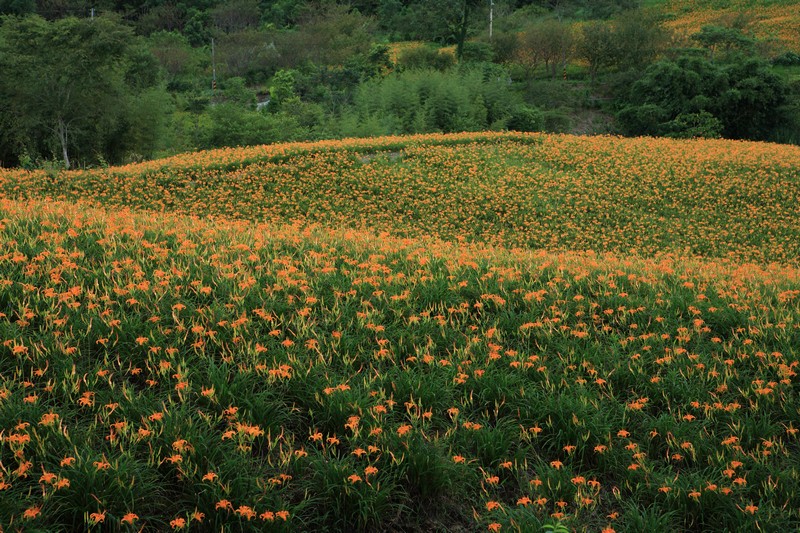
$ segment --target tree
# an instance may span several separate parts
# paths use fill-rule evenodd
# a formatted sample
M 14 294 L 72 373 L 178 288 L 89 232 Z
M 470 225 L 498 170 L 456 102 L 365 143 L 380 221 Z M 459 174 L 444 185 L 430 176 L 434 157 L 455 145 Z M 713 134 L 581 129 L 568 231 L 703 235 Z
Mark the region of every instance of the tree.
M 658 19 L 640 10 L 631 10 L 620 15 L 617 19 L 614 29 L 614 37 L 616 57 L 615 62 L 621 70 L 636 69 L 642 69 L 654 61 L 666 46 L 669 40 L 669 33 L 660 23 Z
M 303 5 L 299 0 L 271 0 L 260 2 L 263 12 L 263 20 L 268 24 L 276 28 L 284 28 L 294 25 L 299 18 Z
M 637 135 L 714 136 L 721 134 L 727 138 L 762 140 L 767 138 L 783 118 L 784 106 L 787 100 L 788 88 L 783 78 L 771 71 L 768 64 L 757 58 L 738 59 L 725 65 L 716 64 L 705 58 L 686 56 L 674 61 L 662 60 L 648 67 L 641 78 L 631 86 L 628 93 L 619 99 L 625 104 L 616 117 L 625 133 Z
M 136 28 L 138 33 L 142 35 L 147 35 L 159 31 L 182 31 L 186 26 L 189 16 L 187 11 L 183 5 L 172 2 L 167 2 L 147 8 L 136 20 Z
M 639 7 L 641 0 L 512 0 L 511 3 L 514 8 L 519 8 L 525 6 L 532 6 L 554 12 L 560 17 L 564 16 L 572 18 L 593 19 L 607 19 L 621 12 Z
M 571 55 L 575 42 L 571 24 L 553 19 L 549 19 L 535 24 L 527 29 L 522 38 L 522 51 L 526 56 L 534 69 L 539 62 L 544 62 L 546 70 L 553 78 L 557 77 L 559 64 L 563 68 Z
M 517 56 L 519 45 L 519 38 L 516 32 L 504 32 L 500 33 L 495 33 L 491 42 L 493 53 L 493 58 L 496 63 L 505 64 L 509 63 Z
M 37 16 L 30 16 L 25 18 L 7 17 L 0 28 L 0 100 L 6 104 L 1 135 L 4 146 L 3 152 L 19 156 L 24 153 L 39 157 L 58 153 L 66 168 L 70 168 L 75 155 L 87 159 L 104 154 L 109 144 L 124 145 L 128 122 L 126 114 L 137 110 L 129 103 L 133 97 L 151 89 L 158 76 L 139 86 L 128 85 L 135 79 L 137 84 L 148 69 L 157 69 L 155 62 L 145 48 L 132 46 L 135 41 L 131 30 L 107 18 L 82 19 L 70 18 L 49 22 Z M 152 97 L 147 102 L 158 102 L 158 98 Z M 138 76 L 132 72 L 141 69 Z
M 471 13 L 479 7 L 483 2 L 480 0 L 463 0 L 461 19 L 458 28 L 456 42 L 456 56 L 459 61 L 462 59 L 465 43 L 469 29 L 470 19 Z
M 740 29 L 733 27 L 727 27 L 712 25 L 707 25 L 702 27 L 700 32 L 694 34 L 690 37 L 709 50 L 709 59 L 713 61 L 715 53 L 718 49 L 728 53 L 733 50 L 752 51 L 755 46 L 755 40 L 745 35 Z
M 707 113 L 715 117 L 716 109 L 712 96 L 721 94 L 728 88 L 728 80 L 720 69 L 705 59 L 694 57 L 684 57 L 676 61 L 663 60 L 653 64 L 646 69 L 641 78 L 628 88 L 628 93 L 618 99 L 626 104 L 617 116 L 619 124 L 627 134 L 640 135 L 668 135 L 679 136 L 677 129 L 684 121 L 676 119 L 682 115 Z
M 596 19 L 607 19 L 621 12 L 638 8 L 640 4 L 640 0 L 580 0 L 581 7 L 580 11 L 589 18 Z
M 443 45 L 462 44 L 478 25 L 483 29 L 484 23 L 481 17 L 477 15 L 478 11 L 488 8 L 488 0 L 438 0 L 434 2 L 427 0 L 382 0 L 374 11 L 378 18 L 381 29 L 394 40 L 420 40 L 433 42 Z M 367 10 L 361 13 L 372 13 Z
M 296 97 L 295 88 L 295 72 L 291 70 L 282 70 L 276 72 L 272 79 L 269 89 L 270 99 L 270 111 L 277 110 L 285 101 Z
M 706 111 L 702 111 L 697 113 L 681 113 L 674 119 L 665 125 L 668 131 L 667 136 L 677 138 L 717 138 L 721 137 L 724 126 L 720 120 L 710 113 Z
M 268 33 L 251 28 L 231 33 L 222 35 L 217 41 L 217 54 L 218 68 L 228 76 L 240 76 L 248 78 L 256 78 L 263 77 L 263 74 L 273 68 L 278 56 L 278 51 L 273 44 L 271 37 Z
M 728 90 L 724 91 L 716 101 L 718 108 L 717 116 L 725 123 L 725 136 L 730 138 L 751 139 L 766 139 L 783 118 L 781 112 L 789 94 L 789 88 L 784 78 L 773 71 L 768 63 L 759 58 L 752 57 L 731 62 L 722 68 L 728 80 Z
M 184 35 L 176 32 L 162 32 L 153 33 L 148 39 L 148 42 L 151 53 L 156 57 L 167 76 L 168 81 L 172 81 L 179 76 L 183 74 L 188 70 L 193 68 L 193 51 L 188 41 Z
M 0 15 L 23 15 L 36 12 L 36 0 L 0 0 Z
M 235 0 L 230 2 L 225 2 L 220 4 L 212 10 L 211 15 L 215 25 L 219 30 L 228 33 L 258 26 L 261 15 L 258 0 Z
M 613 32 L 611 26 L 606 22 L 593 21 L 584 25 L 581 30 L 581 35 L 576 48 L 578 57 L 586 60 L 589 66 L 589 70 L 591 81 L 594 82 L 599 71 L 603 67 L 610 65 L 614 60 L 616 52 L 616 45 Z
M 300 57 L 308 59 L 319 65 L 342 65 L 351 55 L 368 53 L 372 43 L 372 33 L 376 24 L 372 18 L 364 16 L 346 6 L 334 4 L 318 6 L 308 11 L 299 24 L 297 31 L 287 36 L 279 49 L 279 53 L 292 53 L 291 48 L 296 53 L 300 52 Z

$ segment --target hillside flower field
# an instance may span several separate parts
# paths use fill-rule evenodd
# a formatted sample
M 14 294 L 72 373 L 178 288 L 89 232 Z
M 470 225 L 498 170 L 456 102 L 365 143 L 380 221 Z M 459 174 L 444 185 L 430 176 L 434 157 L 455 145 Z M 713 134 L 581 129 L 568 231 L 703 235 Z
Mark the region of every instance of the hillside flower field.
M 792 531 L 800 525 L 800 178 L 800 149 L 769 144 L 483 133 L 332 141 L 212 151 L 125 167 L 56 173 L 0 170 L 0 530 L 200 531 L 538 531 L 562 525 L 571 531 Z
M 714 0 L 669 0 L 656 6 L 656 11 L 666 16 L 665 25 L 674 31 L 677 37 L 685 38 L 699 31 L 706 25 L 718 25 L 732 22 L 747 23 L 755 35 L 771 44 L 779 44 L 795 51 L 800 50 L 800 14 L 795 3 L 784 0 L 737 0 L 721 2 Z
M 797 263 L 800 253 L 800 187 L 795 170 L 800 167 L 800 149 L 794 146 L 712 140 L 682 141 L 508 133 L 470 133 L 302 143 L 210 151 L 106 170 L 63 172 L 54 176 L 43 171 L 0 171 L 0 194 L 16 199 L 43 198 L 71 202 L 76 200 L 109 208 L 126 207 L 200 216 L 209 215 L 271 223 L 319 223 L 334 227 L 350 227 L 411 237 L 434 236 L 439 238 L 536 249 L 624 252 L 647 256 L 672 253 L 775 262 Z

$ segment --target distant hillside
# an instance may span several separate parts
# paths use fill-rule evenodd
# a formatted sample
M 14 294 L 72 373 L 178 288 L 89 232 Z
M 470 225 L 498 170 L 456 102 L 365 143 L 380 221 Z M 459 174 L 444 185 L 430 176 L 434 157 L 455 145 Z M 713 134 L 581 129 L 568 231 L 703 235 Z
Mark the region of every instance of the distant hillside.
M 778 47 L 786 47 L 800 52 L 800 2 L 793 0 L 665 0 L 645 2 L 654 9 L 669 15 L 665 25 L 675 31 L 677 38 L 686 37 L 697 32 L 705 25 L 737 25 L 745 28 L 758 38 L 773 42 Z
M 465 133 L 285 144 L 201 152 L 125 167 L 72 172 L 10 171 L 0 172 L 0 197 L 81 201 L 108 208 L 125 207 L 203 216 L 210 215 L 261 222 L 311 224 L 367 229 L 402 236 L 424 236 L 536 249 L 634 253 L 649 256 L 671 253 L 764 262 L 796 262 L 800 256 L 800 147 L 718 140 L 684 141 L 651 138 L 583 137 L 537 134 Z

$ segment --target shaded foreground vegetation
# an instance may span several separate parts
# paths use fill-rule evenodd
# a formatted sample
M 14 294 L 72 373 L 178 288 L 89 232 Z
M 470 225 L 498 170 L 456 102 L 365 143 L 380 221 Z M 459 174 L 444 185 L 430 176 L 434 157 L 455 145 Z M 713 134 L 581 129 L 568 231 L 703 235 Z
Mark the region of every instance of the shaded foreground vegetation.
M 0 526 L 16 529 L 203 530 L 339 530 L 533 530 L 558 522 L 578 531 L 792 530 L 800 523 L 800 465 L 797 370 L 800 341 L 800 280 L 790 201 L 797 196 L 797 150 L 753 144 L 487 135 L 353 141 L 212 152 L 94 173 L 1 173 L 0 216 Z M 554 252 L 482 244 L 492 232 L 474 217 L 490 208 L 500 222 L 523 220 L 533 205 L 513 202 L 575 202 L 570 213 L 551 207 L 528 227 L 510 224 L 494 241 L 552 247 Z M 392 195 L 397 205 L 413 206 L 418 215 L 381 216 L 380 199 Z M 337 193 L 320 190 L 312 176 L 328 169 L 341 183 Z M 673 196 L 685 226 L 671 226 L 669 212 L 649 213 Z M 588 179 L 605 195 L 586 197 L 580 181 Z M 708 246 L 710 259 L 690 255 L 685 246 Z M 455 195 L 470 218 L 455 219 L 458 204 L 440 203 Z M 367 231 L 345 228 L 373 212 Z M 641 242 L 635 242 L 639 219 L 650 216 Z M 715 202 L 724 183 L 734 203 Z M 510 194 L 529 181 L 544 190 Z M 55 198 L 63 183 L 75 184 L 66 197 Z M 629 220 L 619 206 L 639 209 Z M 369 196 L 344 199 L 345 190 Z M 169 192 L 172 204 L 155 203 Z

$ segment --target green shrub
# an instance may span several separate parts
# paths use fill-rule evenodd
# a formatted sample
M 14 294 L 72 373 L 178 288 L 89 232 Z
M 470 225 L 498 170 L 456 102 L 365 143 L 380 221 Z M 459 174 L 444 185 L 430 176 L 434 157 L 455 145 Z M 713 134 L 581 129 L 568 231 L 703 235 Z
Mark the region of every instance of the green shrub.
M 772 61 L 774 65 L 781 66 L 800 66 L 800 55 L 792 51 L 788 51 L 783 54 L 777 57 Z
M 361 85 L 355 99 L 355 105 L 343 115 L 343 122 L 352 132 L 354 123 L 358 121 L 381 125 L 379 134 L 395 134 L 435 132 L 476 131 L 486 129 L 505 129 L 513 118 L 514 128 L 531 132 L 531 128 L 540 129 L 541 122 L 536 117 L 533 108 L 526 108 L 509 89 L 505 72 L 486 71 L 479 67 L 446 72 L 431 70 L 416 70 L 397 73 L 382 79 L 371 80 Z
M 648 67 L 642 76 L 623 92 L 621 99 L 622 108 L 617 114 L 618 124 L 624 133 L 634 135 L 666 135 L 713 136 L 719 133 L 728 138 L 762 140 L 767 138 L 775 127 L 782 122 L 789 89 L 785 81 L 762 60 L 754 57 L 735 58 L 724 64 L 717 64 L 708 59 L 692 56 L 682 56 L 675 61 L 663 60 Z
M 455 65 L 456 61 L 452 54 L 431 48 L 423 45 L 411 48 L 402 52 L 397 59 L 397 65 L 402 70 L 416 70 L 433 69 L 441 71 L 446 70 Z
M 572 127 L 572 119 L 568 110 L 558 109 L 554 109 L 552 110 L 547 110 L 542 113 L 543 121 L 543 130 L 552 133 L 567 133 Z
M 493 50 L 491 45 L 487 43 L 477 42 L 464 42 L 462 53 L 462 62 L 488 62 L 492 61 L 493 55 Z
M 508 121 L 508 129 L 518 131 L 541 131 L 544 127 L 544 115 L 539 109 L 523 104 L 517 106 L 514 110 Z
M 675 138 L 720 138 L 723 130 L 723 123 L 708 111 L 702 111 L 698 113 L 681 113 L 674 119 L 667 123 L 666 127 L 669 131 L 668 136 Z

